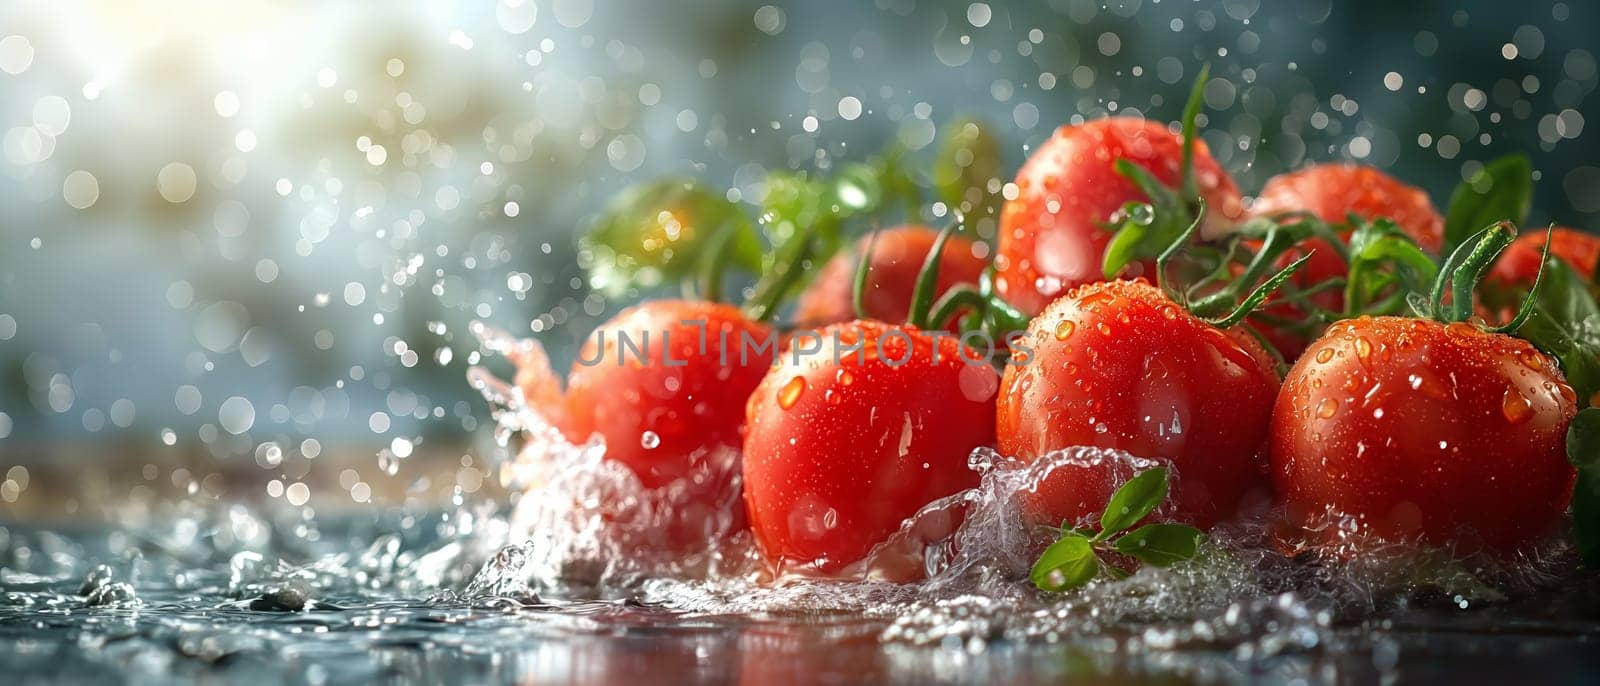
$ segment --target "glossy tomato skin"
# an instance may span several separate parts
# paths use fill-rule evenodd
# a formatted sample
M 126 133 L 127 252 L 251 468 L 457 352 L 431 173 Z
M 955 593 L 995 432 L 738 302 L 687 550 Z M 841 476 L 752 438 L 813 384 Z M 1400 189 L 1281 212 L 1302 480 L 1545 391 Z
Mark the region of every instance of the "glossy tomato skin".
M 1335 323 L 1289 372 L 1272 416 L 1271 475 L 1290 523 L 1334 534 L 1338 527 L 1325 527 L 1330 512 L 1356 519 L 1364 533 L 1378 539 L 1454 547 L 1461 554 L 1484 550 L 1503 555 L 1538 542 L 1557 528 L 1572 494 L 1575 473 L 1565 457 L 1565 432 L 1576 411 L 1576 397 L 1551 360 L 1520 339 L 1488 333 L 1468 324 L 1393 317 L 1367 317 Z
M 1112 117 L 1074 126 L 1063 126 L 1033 154 L 1017 173 L 1017 197 L 1006 202 L 1002 211 L 996 257 L 995 293 L 1030 316 L 1039 313 L 1054 299 L 1076 285 L 1103 280 L 1103 254 L 1114 233 L 1104 229 L 1111 217 L 1128 202 L 1148 202 L 1147 196 L 1114 169 L 1118 159 L 1126 159 L 1152 173 L 1158 179 L 1174 188 L 1181 180 L 1182 138 L 1161 123 L 1133 117 Z M 1194 176 L 1208 207 L 1207 234 L 1214 234 L 1242 215 L 1242 200 L 1234 182 L 1209 153 L 1204 141 L 1195 141 Z M 1153 270 L 1153 264 L 1131 264 L 1125 275 L 1134 276 Z
M 854 321 L 823 328 L 824 350 L 798 358 L 787 352 L 750 398 L 744 450 L 744 495 L 751 528 L 764 557 L 773 570 L 831 574 L 859 561 L 922 506 L 976 485 L 979 477 L 966 463 L 973 449 L 993 444 L 996 373 L 986 362 L 967 358 L 953 336 L 933 337 L 914 328 L 871 321 Z M 847 351 L 858 343 L 865 346 L 863 355 Z
M 1269 179 L 1250 208 L 1254 216 L 1267 216 L 1288 211 L 1305 211 L 1331 224 L 1344 224 L 1351 213 L 1366 219 L 1389 218 L 1426 250 L 1437 255 L 1442 244 L 1445 220 L 1422 189 L 1408 185 L 1373 167 L 1347 163 L 1329 163 L 1314 165 Z
M 1055 302 L 1028 327 L 1029 362 L 1006 368 L 997 405 L 998 450 L 1027 460 L 1071 445 L 1120 449 L 1141 457 L 1170 462 L 1178 475 L 1171 518 L 1205 528 L 1233 514 L 1244 499 L 1266 488 L 1262 467 L 1267 429 L 1279 381 L 1267 352 L 1245 334 L 1220 330 L 1194 317 L 1145 281 L 1118 281 L 1082 285 Z M 1031 496 L 1027 508 L 1031 517 L 1047 523 L 1076 522 L 1103 509 L 1113 487 L 1107 475 L 1070 469 L 1051 476 Z
M 1545 230 L 1529 230 L 1517 238 L 1500 257 L 1485 281 L 1492 286 L 1515 291 L 1530 288 L 1538 273 L 1546 235 Z M 1597 263 L 1600 259 L 1600 237 L 1570 228 L 1558 227 L 1551 233 L 1550 254 L 1563 260 L 1574 268 L 1584 279 L 1593 280 Z
M 766 343 L 774 332 L 764 324 L 750 321 L 734 306 L 700 301 L 666 300 L 645 303 L 625 310 L 596 330 L 581 348 L 568 376 L 562 432 L 573 442 L 582 442 L 594 433 L 605 437 L 607 458 L 626 464 L 647 488 L 659 488 L 693 475 L 696 459 L 717 448 L 738 448 L 743 442 L 745 402 L 771 367 L 778 345 Z M 619 345 L 625 335 L 635 346 Z M 635 350 L 644 349 L 643 363 Z
M 830 324 L 854 321 L 853 290 L 859 256 L 872 242 L 872 255 L 863 305 L 867 318 L 890 323 L 905 323 L 918 274 L 939 233 L 929 227 L 908 225 L 879 231 L 874 243 L 871 236 L 860 238 L 851 251 L 842 251 L 828 262 L 817 279 L 800 297 L 795 318 L 797 327 L 816 329 Z M 957 284 L 976 284 L 987 265 L 979 246 L 964 237 L 951 236 L 942 250 L 936 292 L 941 294 Z

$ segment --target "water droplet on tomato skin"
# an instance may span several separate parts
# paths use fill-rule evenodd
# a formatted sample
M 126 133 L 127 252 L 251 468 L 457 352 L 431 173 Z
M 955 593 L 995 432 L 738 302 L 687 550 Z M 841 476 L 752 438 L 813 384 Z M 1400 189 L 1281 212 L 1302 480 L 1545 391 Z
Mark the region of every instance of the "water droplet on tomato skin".
M 1361 361 L 1365 362 L 1369 360 L 1372 349 L 1372 344 L 1366 337 L 1357 337 L 1354 343 L 1355 350 Z
M 1317 353 L 1315 360 L 1319 363 L 1325 364 L 1333 358 L 1335 352 L 1330 348 L 1325 348 Z
M 1529 400 L 1514 388 L 1508 388 L 1502 400 L 1502 413 L 1505 419 L 1512 424 L 1520 424 L 1527 421 L 1533 414 L 1533 408 Z
M 806 389 L 806 382 L 803 376 L 795 376 L 783 385 L 778 392 L 777 398 L 780 408 L 787 410 L 792 408 L 799 399 Z
M 1337 413 L 1339 406 L 1339 402 L 1333 398 L 1325 398 L 1318 404 L 1317 413 L 1320 418 L 1325 419 L 1331 418 Z
M 1056 340 L 1065 340 L 1072 335 L 1075 329 L 1075 323 L 1070 320 L 1064 320 L 1058 324 L 1055 330 L 1055 336 Z
M 850 386 L 853 382 L 853 375 L 846 369 L 841 368 L 836 371 L 835 379 L 838 384 L 842 386 Z

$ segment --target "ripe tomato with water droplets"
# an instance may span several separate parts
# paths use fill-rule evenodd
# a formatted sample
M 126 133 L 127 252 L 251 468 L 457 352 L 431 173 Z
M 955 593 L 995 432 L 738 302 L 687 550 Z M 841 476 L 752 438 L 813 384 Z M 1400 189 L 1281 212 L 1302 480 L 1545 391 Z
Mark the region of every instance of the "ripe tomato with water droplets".
M 1251 208 L 1251 216 L 1266 217 L 1288 212 L 1305 212 L 1333 225 L 1344 225 L 1351 214 L 1367 220 L 1388 218 L 1425 250 L 1437 254 L 1443 241 L 1444 220 L 1424 191 L 1404 183 L 1372 167 L 1347 163 L 1317 164 L 1269 179 Z M 1280 267 L 1310 252 L 1311 258 L 1292 278 L 1292 283 L 1302 289 L 1347 276 L 1347 265 L 1334 248 L 1321 238 L 1313 238 L 1281 257 Z M 1288 362 L 1296 360 L 1311 340 L 1306 335 L 1253 321 L 1253 325 Z M 1342 289 L 1327 289 L 1310 297 L 1315 307 L 1334 312 L 1343 311 L 1345 303 Z M 1291 321 L 1305 317 L 1303 308 L 1295 304 L 1270 302 L 1261 312 Z
M 971 451 L 994 442 L 994 398 L 998 376 L 983 356 L 962 348 L 953 336 L 928 334 L 913 327 L 860 320 L 822 328 L 823 349 L 796 357 L 791 347 L 750 398 L 744 449 L 744 494 L 752 531 L 768 564 L 777 572 L 834 574 L 862 560 L 923 505 L 976 485 L 980 477 L 967 466 Z
M 1150 201 L 1140 189 L 1116 171 L 1116 162 L 1122 158 L 1150 172 L 1159 181 L 1171 187 L 1182 182 L 1182 137 L 1160 123 L 1139 118 L 1111 117 L 1073 126 L 1063 126 L 1029 158 L 1016 175 L 1016 197 L 1004 203 L 1000 224 L 996 257 L 995 292 L 1026 315 L 1037 315 L 1054 299 L 1079 284 L 1104 280 L 1103 257 L 1114 234 L 1106 226 L 1126 203 Z M 1242 214 L 1242 201 L 1235 183 L 1211 156 L 1203 140 L 1194 141 L 1193 175 L 1208 208 L 1207 235 L 1214 235 Z M 1153 263 L 1131 263 L 1124 276 L 1152 275 Z
M 1422 248 L 1437 254 L 1443 242 L 1444 220 L 1424 190 L 1404 183 L 1373 167 L 1348 163 L 1329 163 L 1309 166 L 1300 170 L 1276 176 L 1267 181 L 1251 208 L 1252 215 L 1265 216 L 1294 211 L 1307 212 L 1330 224 L 1345 224 L 1350 213 L 1368 220 L 1387 218 L 1393 221 Z
M 607 457 L 627 465 L 649 489 L 691 476 L 693 455 L 717 447 L 739 447 L 743 438 L 745 401 L 770 368 L 777 350 L 773 330 L 747 318 L 735 306 L 701 301 L 667 300 L 649 302 L 625 310 L 597 329 L 580 350 L 568 376 L 563 433 L 576 442 L 598 433 L 606 439 Z
M 1528 230 L 1517 238 L 1500 257 L 1485 281 L 1493 287 L 1512 290 L 1524 290 L 1531 287 L 1538 273 L 1546 237 L 1546 230 Z M 1550 254 L 1567 262 L 1586 280 L 1593 280 L 1597 263 L 1600 259 L 1600 237 L 1570 228 L 1558 227 L 1551 233 Z
M 1270 472 L 1290 523 L 1325 536 L 1343 535 L 1337 521 L 1348 517 L 1360 526 L 1355 544 L 1364 538 L 1452 547 L 1461 554 L 1482 550 L 1505 555 L 1538 543 L 1557 528 L 1571 498 L 1575 475 L 1565 456 L 1565 432 L 1576 412 L 1576 396 L 1552 361 L 1524 340 L 1484 331 L 1470 324 L 1395 317 L 1366 317 L 1334 323 L 1289 372 L 1273 413 Z
M 742 508 L 731 512 L 723 505 L 738 469 L 737 452 L 743 440 L 745 402 L 771 366 L 779 345 L 772 328 L 746 318 L 736 307 L 702 301 L 663 300 L 628 308 L 598 328 L 583 345 L 568 375 L 566 392 L 562 392 L 541 351 L 514 353 L 518 383 L 530 405 L 573 442 L 580 443 L 597 434 L 606 441 L 605 458 L 625 465 L 646 489 L 670 489 L 673 508 L 652 540 L 664 553 L 701 553 L 716 537 L 745 529 Z M 618 503 L 600 503 L 601 514 L 610 522 L 616 515 Z
M 856 243 L 854 251 L 841 252 L 829 261 L 817 279 L 800 297 L 795 318 L 796 327 L 813 328 L 854 320 L 853 287 L 860 254 L 871 246 L 868 277 L 863 299 L 864 314 L 867 318 L 890 323 L 904 323 L 908 314 L 917 276 L 938 235 L 937 231 L 924 226 L 909 225 L 878 231 L 875 237 L 863 237 Z M 966 238 L 951 236 L 942 252 L 935 293 L 943 293 L 957 284 L 976 284 L 987 263 L 978 244 Z
M 1083 285 L 1050 305 L 1029 327 L 1027 341 L 1032 350 L 1029 361 L 1006 368 L 996 409 L 999 451 L 1028 460 L 1071 445 L 1121 449 L 1137 456 L 1169 462 L 1177 474 L 1169 517 L 1204 528 L 1233 514 L 1246 499 L 1266 489 L 1262 467 L 1268 424 L 1280 380 L 1265 349 L 1238 330 L 1223 331 L 1187 312 L 1146 281 L 1116 281 Z M 1086 469 L 1057 470 L 1027 496 L 1026 513 L 1043 524 L 1076 523 L 1103 510 L 1115 486 L 1109 474 Z

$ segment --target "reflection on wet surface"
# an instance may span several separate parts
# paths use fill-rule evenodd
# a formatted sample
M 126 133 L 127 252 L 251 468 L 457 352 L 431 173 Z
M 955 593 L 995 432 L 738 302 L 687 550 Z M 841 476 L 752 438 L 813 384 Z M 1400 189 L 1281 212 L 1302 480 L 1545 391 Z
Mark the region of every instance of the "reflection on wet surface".
M 1215 615 L 1166 619 L 1129 617 L 1093 632 L 1019 635 L 1017 619 L 1049 613 L 1069 602 L 1046 603 L 1027 610 L 1005 601 L 1017 588 L 996 587 L 995 599 L 967 593 L 920 603 L 863 584 L 811 583 L 765 593 L 730 582 L 661 582 L 611 600 L 553 600 L 495 578 L 502 555 L 472 577 L 473 540 L 379 537 L 361 552 L 324 555 L 300 566 L 268 561 L 243 551 L 198 565 L 111 530 L 70 535 L 7 529 L 0 614 L 0 669 L 25 677 L 18 683 L 49 680 L 84 683 L 248 680 L 252 683 L 456 682 L 703 683 L 1051 683 L 1068 680 L 1110 683 L 1305 681 L 1581 679 L 1600 668 L 1594 619 L 1600 616 L 1600 580 L 1589 574 L 1505 604 L 1464 610 L 1444 602 L 1401 601 L 1380 611 L 1343 617 L 1291 593 L 1229 602 Z M 680 609 L 778 602 L 779 593 L 790 604 L 854 597 L 869 609 L 724 612 Z M 336 536 L 324 528 L 329 547 L 359 539 L 359 530 Z M 939 638 L 918 628 L 927 620 L 949 629 Z

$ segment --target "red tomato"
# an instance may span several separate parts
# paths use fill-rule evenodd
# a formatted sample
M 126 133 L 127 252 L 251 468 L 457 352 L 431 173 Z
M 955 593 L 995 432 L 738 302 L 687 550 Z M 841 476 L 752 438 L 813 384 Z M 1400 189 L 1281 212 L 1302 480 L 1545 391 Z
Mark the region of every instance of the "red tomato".
M 1171 518 L 1205 528 L 1232 514 L 1251 491 L 1264 490 L 1266 480 L 1261 468 L 1269 420 L 1279 381 L 1268 354 L 1245 334 L 1220 330 L 1186 312 L 1146 281 L 1118 281 L 1082 285 L 1049 306 L 1028 328 L 1029 361 L 1005 369 L 997 410 L 998 447 L 1003 453 L 1028 460 L 1069 446 L 1093 446 L 1123 450 L 1141 457 L 1170 461 L 1177 474 Z M 1102 510 L 1113 488 L 1109 475 L 1085 470 L 1058 470 L 1042 482 L 1025 507 L 1031 517 L 1045 523 L 1077 522 Z
M 1504 554 L 1536 542 L 1555 530 L 1568 506 L 1575 475 L 1565 456 L 1565 432 L 1576 411 L 1575 395 L 1553 363 L 1526 341 L 1483 331 L 1468 324 L 1394 317 L 1364 317 L 1336 323 L 1311 347 L 1289 373 L 1274 409 L 1271 436 L 1271 474 L 1291 523 L 1335 534 L 1328 515 L 1353 517 L 1365 534 L 1381 540 L 1420 542 L 1467 552 L 1483 549 Z
M 1523 289 L 1531 287 L 1539 270 L 1546 232 L 1541 230 L 1527 232 L 1517 238 L 1500 257 L 1486 279 L 1489 283 L 1502 288 L 1513 289 Z M 1600 237 L 1573 229 L 1559 227 L 1554 230 L 1550 245 L 1550 254 L 1563 260 L 1573 267 L 1584 279 L 1593 280 L 1597 262 L 1600 258 Z
M 994 393 L 999 381 L 992 367 L 946 335 L 931 336 L 912 327 L 860 320 L 823 328 L 823 350 L 799 357 L 787 352 L 750 398 L 744 450 L 744 492 L 751 528 L 767 562 L 774 570 L 834 573 L 861 560 L 922 506 L 976 485 L 980 477 L 966 465 L 972 449 L 994 443 Z
M 1113 117 L 1058 129 L 1025 163 L 1016 176 L 1017 196 L 1003 205 L 998 241 L 995 284 L 996 293 L 1029 316 L 1042 312 L 1049 302 L 1075 285 L 1103 280 L 1103 255 L 1113 233 L 1105 228 L 1110 218 L 1127 203 L 1149 200 L 1133 183 L 1115 171 L 1116 160 L 1125 159 L 1145 169 L 1171 187 L 1181 182 L 1182 139 L 1162 124 L 1140 118 Z M 1234 182 L 1212 157 L 1203 141 L 1196 141 L 1194 149 L 1194 178 L 1208 206 L 1210 222 L 1226 223 L 1242 215 L 1242 201 Z M 1151 273 L 1152 263 L 1129 265 L 1128 276 Z
M 880 231 L 873 245 L 866 291 L 863 295 L 864 314 L 871 319 L 892 323 L 905 323 L 917 276 L 938 235 L 938 231 L 922 226 L 909 225 Z M 873 239 L 869 236 L 858 240 L 854 251 L 843 251 L 829 261 L 816 281 L 800 297 L 795 318 L 796 327 L 813 329 L 855 319 L 853 308 L 853 289 L 859 256 Z M 974 252 L 976 245 L 969 240 L 953 235 L 947 242 L 941 256 L 936 292 L 942 294 L 955 284 L 976 284 L 988 263 Z
M 568 375 L 563 433 L 578 443 L 597 433 L 605 438 L 607 457 L 627 465 L 647 488 L 658 488 L 693 475 L 695 457 L 713 448 L 740 446 L 743 439 L 745 402 L 772 365 L 778 344 L 762 348 L 774 333 L 768 326 L 748 320 L 735 306 L 701 301 L 668 300 L 649 302 L 624 310 L 597 330 L 583 345 Z
M 1310 166 L 1301 170 L 1276 176 L 1267 181 L 1251 208 L 1252 215 L 1263 216 L 1290 211 L 1305 211 L 1331 224 L 1344 224 L 1351 213 L 1366 219 L 1389 218 L 1426 250 L 1437 254 L 1443 242 L 1444 220 L 1423 190 L 1403 183 L 1376 168 L 1348 163 L 1331 163 Z
M 1330 224 L 1344 224 L 1352 213 L 1365 219 L 1390 218 L 1426 251 L 1437 253 L 1442 244 L 1444 220 L 1422 189 L 1407 185 L 1372 167 L 1345 163 L 1332 163 L 1312 166 L 1269 179 L 1251 208 L 1251 214 L 1258 217 L 1293 211 L 1307 212 Z M 1324 240 L 1314 238 L 1283 256 L 1280 267 L 1310 252 L 1315 251 L 1310 261 L 1292 277 L 1292 284 L 1301 289 L 1347 275 L 1347 266 L 1335 249 Z M 1253 323 L 1285 360 L 1295 361 L 1314 337 L 1260 323 L 1256 319 Z M 1335 312 L 1344 310 L 1343 291 L 1335 289 L 1319 293 L 1311 298 L 1316 307 Z M 1298 321 L 1305 316 L 1305 309 L 1295 304 L 1275 303 L 1262 309 L 1263 314 Z

